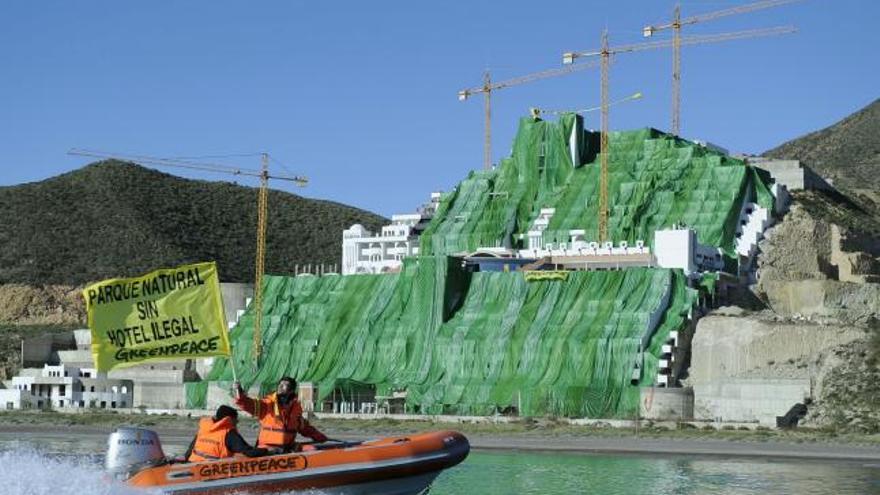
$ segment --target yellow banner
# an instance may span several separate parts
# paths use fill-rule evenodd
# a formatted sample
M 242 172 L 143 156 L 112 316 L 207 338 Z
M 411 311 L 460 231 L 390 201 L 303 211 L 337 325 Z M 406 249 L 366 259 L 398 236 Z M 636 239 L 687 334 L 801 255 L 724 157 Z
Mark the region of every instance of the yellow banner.
M 565 281 L 568 277 L 569 271 L 561 270 L 552 271 L 548 270 L 545 271 L 541 270 L 532 270 L 528 271 L 524 271 L 524 277 L 526 281 Z
M 97 370 L 102 371 L 154 361 L 175 360 L 199 357 L 230 355 L 226 320 L 220 289 L 216 263 L 208 262 L 158 270 L 135 278 L 105 280 L 86 287 L 83 291 L 92 338 L 92 353 Z

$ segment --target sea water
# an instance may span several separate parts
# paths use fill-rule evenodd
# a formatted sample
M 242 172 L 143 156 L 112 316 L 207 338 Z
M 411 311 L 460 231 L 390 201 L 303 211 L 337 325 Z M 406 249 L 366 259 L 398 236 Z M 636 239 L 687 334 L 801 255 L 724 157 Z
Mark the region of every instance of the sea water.
M 441 474 L 430 491 L 432 495 L 485 494 L 622 494 L 681 495 L 724 494 L 739 495 L 754 494 L 843 495 L 880 494 L 880 464 L 860 462 L 801 461 L 694 456 L 630 455 L 606 455 L 509 451 L 473 451 L 463 463 Z M 124 495 L 145 493 L 106 478 L 102 470 L 104 439 L 80 437 L 69 442 L 32 435 L 16 438 L 4 433 L 0 438 L 0 493 L 14 495 L 74 495 L 91 494 Z M 173 444 L 165 445 L 167 453 L 180 453 L 186 446 Z

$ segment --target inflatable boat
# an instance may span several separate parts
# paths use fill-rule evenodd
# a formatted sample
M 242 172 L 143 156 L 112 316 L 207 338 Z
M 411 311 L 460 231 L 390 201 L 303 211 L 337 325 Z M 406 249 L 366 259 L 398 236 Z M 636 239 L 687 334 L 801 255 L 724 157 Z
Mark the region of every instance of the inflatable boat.
M 238 457 L 194 463 L 173 462 L 165 457 L 157 433 L 139 428 L 119 428 L 110 435 L 105 467 L 112 476 L 131 485 L 165 493 L 182 494 L 268 493 L 276 492 L 318 490 L 323 494 L 365 495 L 370 494 L 417 494 L 425 492 L 442 470 L 459 464 L 469 453 L 469 442 L 462 434 L 452 431 L 443 431 L 357 442 L 338 442 L 314 446 L 314 450 L 254 458 Z

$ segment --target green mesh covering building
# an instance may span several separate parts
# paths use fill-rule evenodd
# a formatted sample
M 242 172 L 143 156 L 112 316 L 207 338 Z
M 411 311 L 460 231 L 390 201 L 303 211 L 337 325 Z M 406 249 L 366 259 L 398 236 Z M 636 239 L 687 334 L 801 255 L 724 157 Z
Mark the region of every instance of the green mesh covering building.
M 447 254 L 472 251 L 484 246 L 524 247 L 521 239 L 542 208 L 555 208 L 555 213 L 543 237 L 546 242 L 566 242 L 571 229 L 583 229 L 587 240 L 598 240 L 599 142 L 598 133 L 583 131 L 580 117 L 568 113 L 555 123 L 527 118 L 521 120 L 512 155 L 493 170 L 472 172 L 454 191 L 444 197 L 437 214 L 420 240 L 421 254 Z M 643 240 L 650 245 L 656 230 L 683 224 L 696 230 L 700 244 L 721 248 L 732 257 L 741 205 L 747 200 L 772 210 L 774 198 L 769 188 L 770 177 L 765 173 L 713 150 L 651 129 L 638 131 L 614 132 L 609 137 L 608 184 L 609 198 L 608 237 L 615 242 Z
M 266 277 L 264 284 L 263 356 L 257 369 L 252 364 L 253 315 L 248 311 L 231 332 L 237 371 L 245 386 L 257 384 L 268 391 L 283 374 L 316 384 L 319 396 L 343 395 L 356 388 L 372 388 L 379 397 L 405 390 L 408 410 L 416 413 L 486 415 L 515 409 L 520 415 L 555 415 L 577 417 L 632 417 L 638 409 L 639 387 L 653 385 L 662 348 L 671 331 L 683 329 L 698 295 L 682 270 L 644 267 L 615 271 L 570 272 L 564 277 L 528 281 L 522 272 L 466 272 L 454 254 L 492 245 L 521 250 L 525 234 L 542 208 L 556 208 L 544 236 L 552 242 L 565 242 L 571 229 L 583 229 L 586 239 L 596 239 L 598 193 L 598 134 L 583 130 L 580 118 L 565 114 L 558 123 L 523 118 L 511 155 L 492 170 L 471 173 L 454 191 L 443 196 L 438 211 L 420 240 L 422 256 L 406 259 L 401 272 L 392 274 L 310 277 Z M 768 178 L 742 162 L 690 142 L 649 129 L 611 134 L 609 162 L 609 235 L 614 241 L 643 239 L 650 245 L 655 230 L 683 223 L 696 230 L 700 244 L 717 247 L 732 260 L 742 205 L 747 201 L 773 208 Z M 218 360 L 208 379 L 226 387 L 233 377 L 228 360 Z M 191 407 L 204 406 L 208 383 L 189 384 L 188 397 Z

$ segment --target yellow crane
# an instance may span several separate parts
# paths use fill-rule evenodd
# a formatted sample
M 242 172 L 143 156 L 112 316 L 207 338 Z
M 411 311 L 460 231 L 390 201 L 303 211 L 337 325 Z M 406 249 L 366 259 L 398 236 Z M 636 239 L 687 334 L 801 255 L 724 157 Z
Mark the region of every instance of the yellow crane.
M 580 71 L 598 65 L 596 64 L 579 64 L 572 66 L 541 71 L 498 82 L 492 83 L 489 71 L 485 71 L 482 86 L 462 90 L 458 92 L 458 99 L 463 102 L 473 95 L 482 93 L 484 97 L 484 169 L 490 169 L 492 160 L 491 147 L 491 95 L 493 91 L 538 80 L 565 75 Z
M 598 230 L 599 242 L 607 241 L 608 191 L 608 183 L 607 170 L 608 166 L 609 98 L 609 70 L 611 56 L 616 54 L 671 47 L 675 40 L 667 40 L 624 45 L 613 47 L 608 46 L 608 34 L 606 29 L 602 35 L 600 49 L 582 52 L 567 52 L 563 54 L 563 64 L 573 64 L 576 59 L 590 57 L 600 57 L 601 78 L 600 91 L 601 125 L 600 138 L 600 160 L 601 164 L 600 179 L 600 195 L 598 217 Z M 796 31 L 795 27 L 787 26 L 758 29 L 710 35 L 693 36 L 681 38 L 678 42 L 680 46 L 719 42 L 740 39 L 791 33 Z
M 680 128 L 680 95 L 681 73 L 681 30 L 683 26 L 712 20 L 727 16 L 741 14 L 795 2 L 800 0 L 766 0 L 753 3 L 689 17 L 682 19 L 680 15 L 680 5 L 676 4 L 671 22 L 664 24 L 651 25 L 643 27 L 643 37 L 650 37 L 657 32 L 671 29 L 673 33 L 672 42 L 673 59 L 672 84 L 672 116 L 671 133 L 679 136 Z
M 532 117 L 537 118 L 543 114 L 560 115 L 558 114 L 569 113 L 584 114 L 600 110 L 602 106 L 596 106 L 583 109 L 571 110 L 547 110 L 539 108 L 530 108 L 530 113 Z M 613 101 L 608 104 L 609 107 L 615 106 L 619 104 L 635 100 L 640 99 L 644 96 L 641 92 L 637 92 L 629 96 Z
M 253 351 L 254 365 L 258 365 L 262 349 L 261 323 L 262 319 L 262 278 L 264 273 L 266 236 L 268 205 L 268 183 L 270 179 L 289 181 L 302 187 L 308 183 L 308 179 L 301 176 L 270 175 L 268 167 L 270 157 L 268 153 L 261 153 L 261 170 L 246 169 L 211 163 L 202 163 L 177 159 L 152 157 L 153 156 L 118 154 L 91 150 L 77 149 L 71 149 L 68 154 L 73 155 L 104 159 L 113 159 L 121 161 L 167 167 L 173 167 L 245 176 L 257 177 L 261 180 L 258 192 L 255 275 L 253 306 L 254 316 Z

